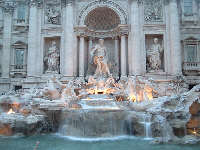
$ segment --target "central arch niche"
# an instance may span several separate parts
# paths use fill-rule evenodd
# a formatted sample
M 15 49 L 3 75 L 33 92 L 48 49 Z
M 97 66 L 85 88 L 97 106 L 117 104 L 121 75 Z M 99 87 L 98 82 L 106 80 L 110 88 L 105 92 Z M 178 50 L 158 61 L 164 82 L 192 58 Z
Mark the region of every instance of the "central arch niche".
M 90 11 L 86 17 L 84 24 L 90 29 L 96 31 L 106 31 L 111 30 L 117 27 L 120 23 L 120 18 L 116 12 L 110 8 L 106 7 L 98 7 L 91 11 Z
M 93 0 L 92 2 L 82 8 L 81 9 L 79 14 L 77 17 L 77 27 L 74 28 L 77 34 L 79 53 L 79 76 L 86 76 L 86 80 L 90 75 L 94 75 L 96 68 L 93 61 L 91 54 L 91 49 L 97 44 L 99 39 L 104 39 L 104 43 L 107 50 L 106 52 L 107 54 L 108 65 L 110 69 L 110 71 L 114 78 L 118 79 L 120 75 L 126 76 L 127 63 L 125 54 L 127 50 L 126 49 L 128 46 L 127 37 L 129 30 L 127 23 L 127 13 L 116 1 L 112 0 Z M 121 64 L 121 55 L 123 58 L 123 66 Z M 121 72 L 123 69 L 123 73 L 119 73 Z M 123 40 L 121 43 L 121 39 Z M 122 66 L 122 70 L 121 67 Z

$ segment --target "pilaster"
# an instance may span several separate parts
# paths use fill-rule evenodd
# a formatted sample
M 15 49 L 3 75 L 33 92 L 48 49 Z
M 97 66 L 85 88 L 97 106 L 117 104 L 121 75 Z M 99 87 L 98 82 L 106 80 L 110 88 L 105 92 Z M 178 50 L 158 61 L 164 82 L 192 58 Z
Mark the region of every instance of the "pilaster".
M 11 47 L 11 43 L 12 27 L 12 19 L 13 13 L 16 3 L 11 1 L 4 1 L 2 7 L 3 5 L 4 21 L 3 27 L 4 25 L 3 32 L 3 49 L 2 66 L 2 77 L 5 78 L 9 78 L 10 70 Z
M 179 15 L 178 13 L 177 0 L 172 0 L 169 2 L 170 18 L 169 24 L 170 40 L 171 58 L 172 58 L 171 69 L 171 74 L 174 75 L 181 75 L 182 73 L 182 66 L 181 49 L 180 32 Z

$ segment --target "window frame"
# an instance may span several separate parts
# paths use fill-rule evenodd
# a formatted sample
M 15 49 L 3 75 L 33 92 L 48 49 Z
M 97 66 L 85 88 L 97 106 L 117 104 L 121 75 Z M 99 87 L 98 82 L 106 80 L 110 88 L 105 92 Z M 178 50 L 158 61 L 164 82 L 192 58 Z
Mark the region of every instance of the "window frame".
M 183 42 L 184 56 L 184 62 L 188 62 L 188 53 L 187 49 L 188 51 L 187 47 L 188 45 L 193 46 L 197 47 L 196 48 L 196 53 L 195 51 L 196 55 L 196 61 L 192 61 L 195 62 L 199 62 L 200 60 L 200 48 L 199 50 L 200 44 L 199 46 L 200 41 L 196 39 L 192 38 L 188 38 L 190 39 L 185 39 Z
M 193 0 L 183 0 L 183 8 L 184 16 L 193 16 Z M 186 4 L 190 4 L 191 5 L 186 5 Z M 186 10 L 186 8 L 187 8 L 187 9 Z M 188 11 L 189 10 L 191 11 Z
M 14 55 L 14 61 L 15 69 L 24 69 L 24 67 L 26 59 L 26 49 L 24 48 L 15 48 Z M 23 64 L 17 64 L 17 51 L 23 51 L 24 52 L 23 55 Z

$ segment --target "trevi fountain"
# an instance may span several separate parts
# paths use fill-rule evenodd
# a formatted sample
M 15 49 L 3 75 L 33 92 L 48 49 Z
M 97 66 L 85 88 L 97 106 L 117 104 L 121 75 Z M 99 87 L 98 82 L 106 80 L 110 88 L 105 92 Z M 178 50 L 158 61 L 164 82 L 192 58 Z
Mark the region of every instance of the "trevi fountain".
M 200 80 L 199 76 L 200 44 L 200 2 L 196 0 L 63 0 L 0 0 L 0 113 L 0 150 L 108 150 L 112 149 L 127 150 L 199 150 L 200 144 Z

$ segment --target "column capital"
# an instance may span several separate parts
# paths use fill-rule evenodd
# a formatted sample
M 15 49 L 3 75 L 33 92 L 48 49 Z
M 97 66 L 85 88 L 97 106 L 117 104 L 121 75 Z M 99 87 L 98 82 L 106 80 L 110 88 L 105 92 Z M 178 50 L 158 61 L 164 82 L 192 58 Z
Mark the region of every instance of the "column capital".
M 29 6 L 32 7 L 36 7 L 41 8 L 43 4 L 43 1 L 41 0 L 29 0 Z
M 74 0 L 66 0 L 66 6 L 71 6 L 73 4 Z
M 177 3 L 177 0 L 169 0 L 169 2 L 172 2 Z
M 137 0 L 138 5 L 142 5 L 144 1 L 145 0 Z
M 144 0 L 130 0 L 130 2 L 137 2 L 138 5 L 142 5 L 144 2 Z
M 74 0 L 61 0 L 62 6 L 63 7 L 72 6 L 74 2 Z
M 118 26 L 118 31 L 120 36 L 127 36 L 128 35 L 130 30 L 129 31 L 129 26 L 127 25 L 122 25 L 122 24 Z
M 87 37 L 86 33 L 87 27 L 85 26 L 77 26 L 79 27 L 75 27 L 74 29 L 77 35 L 77 36 L 82 37 Z
M 4 13 L 7 13 L 12 14 L 13 13 L 16 6 L 16 2 L 9 0 L 5 0 L 7 1 L 2 2 L 2 6 Z
M 116 36 L 115 35 L 114 40 L 119 40 L 119 38 L 120 37 Z

